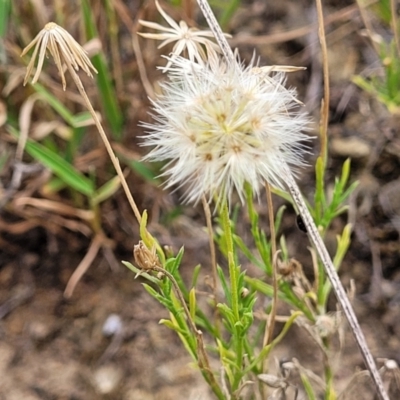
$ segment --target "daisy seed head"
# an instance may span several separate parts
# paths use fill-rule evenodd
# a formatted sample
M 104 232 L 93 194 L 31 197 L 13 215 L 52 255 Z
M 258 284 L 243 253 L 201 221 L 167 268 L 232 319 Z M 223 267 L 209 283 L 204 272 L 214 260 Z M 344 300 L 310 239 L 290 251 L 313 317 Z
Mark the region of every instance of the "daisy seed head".
M 244 202 L 244 186 L 247 181 L 257 194 L 266 181 L 276 187 L 286 189 L 281 167 L 283 161 L 295 168 L 303 165 L 304 143 L 310 137 L 302 132 L 308 128 L 308 118 L 305 113 L 299 112 L 294 89 L 285 89 L 285 73 L 254 72 L 254 61 L 247 67 L 240 63 L 228 64 L 218 58 L 205 65 L 200 65 L 179 56 L 174 59 L 168 76 L 169 80 L 162 84 L 163 93 L 153 104 L 154 123 L 143 124 L 150 134 L 145 137 L 143 146 L 155 146 L 145 159 L 153 161 L 169 161 L 164 168 L 163 176 L 167 177 L 166 186 L 185 186 L 184 200 L 196 203 L 204 195 L 210 200 L 230 199 L 234 189 Z
M 92 77 L 92 72 L 97 73 L 86 52 L 72 36 L 63 28 L 53 22 L 49 22 L 45 26 L 22 52 L 21 57 L 25 55 L 34 46 L 34 51 L 31 59 L 28 65 L 24 81 L 25 86 L 32 73 L 37 57 L 38 59 L 36 71 L 32 80 L 32 84 L 36 83 L 40 75 L 43 65 L 45 56 L 48 51 L 53 57 L 62 80 L 63 89 L 66 90 L 66 82 L 63 67 L 64 62 L 69 67 L 79 70 L 79 68 L 86 72 L 88 76 Z
M 160 33 L 146 33 L 138 32 L 139 35 L 146 38 L 162 41 L 158 48 L 162 48 L 168 44 L 175 43 L 172 50 L 171 57 L 166 66 L 162 68 L 163 72 L 167 72 L 171 66 L 175 58 L 185 52 L 190 60 L 202 64 L 209 58 L 215 58 L 221 51 L 219 46 L 209 38 L 214 38 L 213 32 L 206 30 L 200 30 L 196 28 L 189 27 L 185 21 L 176 22 L 164 11 L 156 0 L 155 2 L 157 9 L 170 27 L 166 27 L 154 22 L 139 20 L 140 24 L 145 27 L 157 30 Z M 227 37 L 231 37 L 227 34 L 223 34 Z

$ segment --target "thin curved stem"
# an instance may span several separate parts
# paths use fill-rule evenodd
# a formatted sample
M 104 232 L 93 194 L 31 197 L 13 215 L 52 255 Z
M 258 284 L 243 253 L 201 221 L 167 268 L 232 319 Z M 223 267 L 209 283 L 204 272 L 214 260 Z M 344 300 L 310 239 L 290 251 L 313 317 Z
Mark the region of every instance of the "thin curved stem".
M 112 163 L 115 169 L 120 180 L 126 196 L 134 214 L 139 224 L 140 224 L 142 218 L 138 208 L 134 200 L 119 163 L 118 159 L 115 155 L 111 145 L 104 130 L 96 113 L 87 95 L 83 85 L 78 75 L 72 65 L 66 60 L 65 60 L 69 71 L 79 91 L 82 96 L 89 111 L 94 120 L 96 126 L 103 141 Z
M 208 0 L 197 0 L 199 6 L 203 14 L 207 21 L 209 26 L 213 33 L 218 43 L 227 62 L 236 63 L 235 57 L 233 52 L 218 22 L 207 1 Z
M 358 321 L 347 295 L 323 241 L 303 199 L 300 191 L 286 162 L 281 157 L 282 169 L 282 174 L 285 180 L 287 186 L 307 228 L 309 236 L 325 268 L 326 273 L 331 283 L 337 298 L 350 326 L 367 368 L 370 373 L 380 399 L 383 400 L 390 400 L 384 388 L 383 383 Z
M 231 223 L 229 217 L 229 212 L 228 205 L 226 200 L 224 198 L 220 215 L 221 217 L 222 227 L 225 235 L 226 247 L 228 261 L 230 282 L 231 284 L 231 305 L 234 317 L 237 323 L 240 319 L 239 309 L 238 280 L 238 269 L 234 259 L 233 240 L 231 227 Z

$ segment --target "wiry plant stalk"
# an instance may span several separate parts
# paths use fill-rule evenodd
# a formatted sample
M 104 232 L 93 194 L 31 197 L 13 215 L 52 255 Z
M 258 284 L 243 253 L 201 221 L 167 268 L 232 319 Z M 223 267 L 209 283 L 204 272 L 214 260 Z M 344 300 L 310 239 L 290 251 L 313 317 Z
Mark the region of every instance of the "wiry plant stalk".
M 304 201 L 300 191 L 289 167 L 285 160 L 281 156 L 282 176 L 293 199 L 297 206 L 309 233 L 310 238 L 318 253 L 339 302 L 348 321 L 365 362 L 366 366 L 370 372 L 379 396 L 381 400 L 390 400 L 384 388 L 383 383 L 361 329 L 356 316 L 331 259 Z M 206 19 L 218 42 L 226 59 L 227 63 L 236 63 L 234 55 L 211 9 L 208 4 L 207 0 L 197 0 L 201 10 L 204 14 Z
M 302 195 L 295 180 L 287 164 L 282 159 L 282 165 L 283 175 L 285 178 L 287 186 L 298 209 L 305 225 L 310 238 L 324 266 L 326 272 L 334 290 L 336 296 L 350 326 L 367 367 L 370 372 L 380 398 L 383 400 L 390 400 L 384 388 L 381 377 L 376 367 L 375 363 L 357 319 L 352 306 L 345 291 L 323 241 L 303 199 Z
M 233 52 L 226 38 L 207 1 L 208 0 L 197 0 L 198 4 L 212 31 L 221 49 L 224 56 L 228 62 L 236 63 L 235 57 Z
M 72 65 L 67 62 L 67 67 L 80 93 L 83 98 L 88 109 L 93 118 L 101 138 L 102 139 L 108 153 L 111 161 L 115 169 L 120 180 L 126 196 L 134 214 L 139 224 L 141 220 L 141 215 L 137 206 L 134 200 L 120 165 L 119 161 L 114 152 L 105 132 L 95 111 L 87 95 L 83 85 L 78 75 L 75 71 Z

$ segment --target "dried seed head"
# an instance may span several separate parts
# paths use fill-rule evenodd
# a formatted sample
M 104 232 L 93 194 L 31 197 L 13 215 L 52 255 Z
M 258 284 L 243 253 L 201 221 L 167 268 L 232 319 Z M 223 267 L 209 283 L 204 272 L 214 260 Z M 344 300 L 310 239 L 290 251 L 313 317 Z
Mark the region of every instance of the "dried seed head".
M 150 250 L 147 248 L 143 241 L 140 241 L 136 246 L 135 244 L 133 253 L 135 261 L 138 267 L 144 271 L 152 270 L 156 267 L 161 268 L 161 264 L 157 255 L 155 247 Z
M 291 260 L 285 261 L 277 260 L 278 266 L 278 273 L 282 275 L 283 277 L 288 278 L 292 278 L 294 274 L 295 275 L 302 271 L 302 267 L 300 263 L 296 260 L 292 258 Z
M 168 71 L 172 64 L 174 59 L 186 51 L 189 60 L 194 61 L 200 64 L 205 64 L 208 58 L 217 58 L 217 54 L 221 52 L 220 48 L 216 43 L 209 39 L 214 37 L 213 33 L 208 30 L 199 30 L 195 28 L 189 28 L 185 21 L 181 21 L 177 23 L 164 11 L 156 0 L 156 6 L 158 10 L 170 27 L 165 27 L 157 23 L 141 20 L 138 22 L 143 26 L 160 31 L 159 33 L 145 33 L 139 32 L 138 34 L 143 37 L 163 41 L 157 48 L 161 48 L 170 43 L 175 43 L 171 54 L 171 58 L 163 69 L 162 67 L 163 72 Z M 228 37 L 231 35 L 224 34 Z
M 334 312 L 327 314 L 318 316 L 315 323 L 315 328 L 320 337 L 325 338 L 330 337 L 336 333 L 340 327 L 342 320 L 342 312 Z
M 273 388 L 277 388 L 286 387 L 287 385 L 284 379 L 281 378 L 271 374 L 260 374 L 256 376 L 260 381 Z
M 28 65 L 24 81 L 25 86 L 32 72 L 37 56 L 39 56 L 36 71 L 32 80 L 33 85 L 38 79 L 42 69 L 45 55 L 47 51 L 52 55 L 62 80 L 63 89 L 65 90 L 66 84 L 63 67 L 63 63 L 77 70 L 81 69 L 86 72 L 88 76 L 92 76 L 92 71 L 98 73 L 92 64 L 86 52 L 74 38 L 64 29 L 53 22 L 50 22 L 43 28 L 28 46 L 27 45 L 21 54 L 21 58 L 33 47 L 35 47 L 32 57 Z

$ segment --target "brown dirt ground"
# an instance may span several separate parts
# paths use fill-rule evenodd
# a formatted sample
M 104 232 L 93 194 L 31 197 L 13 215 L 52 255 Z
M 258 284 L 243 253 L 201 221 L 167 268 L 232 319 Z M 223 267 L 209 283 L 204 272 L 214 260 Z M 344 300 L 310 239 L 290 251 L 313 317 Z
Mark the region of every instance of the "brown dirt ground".
M 10 230 L 10 226 L 26 220 L 28 216 L 9 205 L 0 213 L 0 400 L 87 400 L 96 399 L 131 400 L 212 399 L 174 333 L 157 323 L 167 315 L 162 307 L 149 297 L 133 274 L 117 262 L 110 262 L 110 254 L 100 254 L 78 285 L 71 299 L 64 299 L 63 294 L 68 279 L 87 251 L 90 240 L 83 235 L 60 229 L 52 231 L 40 224 L 32 229 Z M 388 114 L 384 107 L 351 84 L 352 76 L 379 65 L 367 39 L 361 35 L 363 24 L 353 1 L 331 1 L 325 3 L 331 80 L 330 154 L 328 176 L 331 183 L 347 156 L 352 158 L 352 178 L 361 181 L 356 194 L 351 198 L 349 214 L 336 220 L 327 238 L 328 246 L 333 246 L 335 235 L 348 220 L 354 223 L 353 241 L 341 271 L 342 282 L 348 287 L 351 279 L 355 281 L 357 294 L 354 304 L 374 357 L 400 361 L 400 245 L 399 241 L 400 189 L 400 131 L 398 119 Z M 321 66 L 317 55 L 319 51 L 314 9 L 311 1 L 255 1 L 245 1 L 231 22 L 233 44 L 250 57 L 255 46 L 263 64 L 302 65 L 309 69 L 289 76 L 289 84 L 297 86 L 309 112 L 317 118 L 322 90 Z M 207 272 L 207 240 L 202 230 L 201 210 L 185 207 L 179 217 L 168 223 L 168 215 L 177 203 L 177 195 L 169 195 L 132 175 L 128 178 L 141 208 L 149 208 L 152 222 L 150 228 L 164 244 L 170 244 L 176 249 L 185 245 L 184 274 L 189 276 L 193 266 L 202 261 Z M 119 196 L 103 205 L 105 231 L 117 244 L 114 250 L 115 260 L 132 260 L 131 249 L 138 240 L 137 226 L 130 216 L 123 195 Z M 302 364 L 316 373 L 320 372 L 321 357 L 317 347 L 303 330 L 295 327 L 274 355 L 277 359 L 297 357 Z M 346 341 L 340 357 L 338 345 L 335 360 L 338 392 L 343 389 L 357 368 L 363 368 L 362 360 L 350 334 L 346 333 Z M 293 212 L 289 209 L 284 218 L 283 227 L 291 253 L 303 263 L 306 272 L 312 271 L 307 239 L 295 226 Z M 146 118 L 145 96 L 141 85 L 127 79 L 125 95 L 132 108 L 142 107 L 126 113 L 130 119 L 126 124 L 127 137 L 137 134 L 136 120 Z M 346 391 L 345 399 L 373 399 L 372 388 L 360 378 L 352 390 Z M 391 399 L 400 399 L 399 370 L 386 371 L 385 381 L 391 388 Z M 311 199 L 313 191 L 313 174 L 311 168 L 301 176 L 301 188 Z M 129 72 L 135 69 L 132 49 L 122 56 Z M 305 26 L 311 28 L 303 32 L 297 31 L 290 38 L 283 40 L 280 35 Z M 116 334 L 109 336 L 104 333 L 106 320 L 116 328 Z M 139 151 L 133 140 L 127 140 L 127 148 Z M 146 43 L 145 60 L 155 49 Z M 135 2 L 125 2 L 131 11 L 139 9 Z M 8 185 L 9 173 L 2 176 L 4 188 Z M 126 31 L 121 41 L 130 36 Z M 380 33 L 389 34 L 382 27 Z

